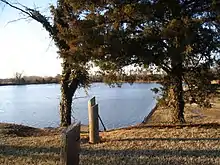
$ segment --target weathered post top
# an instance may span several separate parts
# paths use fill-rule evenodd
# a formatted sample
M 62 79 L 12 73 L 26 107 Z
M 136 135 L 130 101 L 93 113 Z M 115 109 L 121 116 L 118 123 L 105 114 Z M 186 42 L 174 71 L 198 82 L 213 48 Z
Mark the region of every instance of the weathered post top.
M 94 106 L 96 104 L 96 100 L 94 96 L 93 99 L 92 97 L 89 101 L 89 105 L 91 106 Z
M 68 134 L 72 132 L 76 131 L 76 129 L 74 129 L 80 127 L 80 122 L 77 123 L 74 123 L 67 127 L 65 131 L 62 133 Z
M 79 123 L 75 123 L 71 125 L 63 131 L 62 136 L 61 157 L 61 165 L 79 165 L 79 160 L 80 142 L 80 121 Z

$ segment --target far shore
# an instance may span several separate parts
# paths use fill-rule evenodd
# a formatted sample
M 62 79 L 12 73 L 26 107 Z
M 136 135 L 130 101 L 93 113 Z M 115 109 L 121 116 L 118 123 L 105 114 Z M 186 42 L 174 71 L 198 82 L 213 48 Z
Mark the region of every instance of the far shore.
M 18 86 L 33 85 L 38 85 L 53 84 L 61 84 L 58 82 L 49 82 L 41 83 L 43 82 L 37 83 L 39 82 L 36 82 L 32 83 L 0 83 L 0 86 Z M 130 84 L 135 83 L 161 83 L 158 81 L 136 81 L 132 82 L 118 82 L 121 83 L 132 83 Z M 94 82 L 91 83 L 104 83 L 106 82 L 98 81 L 94 81 Z
M 46 83 L 22 83 L 24 84 L 18 83 L 0 83 L 0 86 L 18 86 L 31 85 L 37 85 L 50 84 L 60 84 L 56 82 L 48 82 Z

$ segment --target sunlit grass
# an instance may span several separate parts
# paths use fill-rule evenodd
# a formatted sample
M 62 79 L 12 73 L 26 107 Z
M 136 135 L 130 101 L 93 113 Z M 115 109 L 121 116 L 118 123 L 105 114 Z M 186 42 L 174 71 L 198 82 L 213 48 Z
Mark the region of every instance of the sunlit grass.
M 100 133 L 102 141 L 98 144 L 92 145 L 88 143 L 88 139 L 85 133 L 82 137 L 81 145 L 80 162 L 81 165 L 90 164 L 107 164 L 111 165 L 116 164 L 121 165 L 132 164 L 210 164 L 218 164 L 220 161 L 220 128 L 216 127 L 210 128 L 204 127 L 185 127 L 177 129 L 171 128 L 153 128 L 138 127 L 130 129 L 124 129 Z M 38 136 L 22 137 L 1 134 L 0 137 L 1 142 L 0 149 L 0 164 L 5 164 L 9 165 L 13 164 L 33 164 L 46 165 L 59 164 L 60 156 L 60 135 L 52 133 L 47 136 L 36 135 Z

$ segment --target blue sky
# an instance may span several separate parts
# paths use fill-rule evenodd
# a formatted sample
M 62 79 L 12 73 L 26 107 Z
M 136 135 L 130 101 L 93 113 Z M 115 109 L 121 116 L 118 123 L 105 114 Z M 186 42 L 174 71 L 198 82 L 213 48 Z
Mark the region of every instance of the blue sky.
M 56 48 L 54 44 L 48 34 L 43 28 L 40 24 L 33 20 L 29 22 L 29 21 L 22 20 L 8 24 L 8 22 L 22 17 L 19 12 L 6 6 L 1 11 L 2 5 L 0 11 L 0 78 L 13 77 L 15 72 L 20 72 L 24 71 L 24 75 L 54 76 L 61 72 L 61 60 L 57 58 Z M 40 9 L 44 14 L 48 14 L 48 7 L 50 3 L 55 4 L 56 0 L 19 0 L 20 3 L 30 7 L 36 6 L 41 8 Z

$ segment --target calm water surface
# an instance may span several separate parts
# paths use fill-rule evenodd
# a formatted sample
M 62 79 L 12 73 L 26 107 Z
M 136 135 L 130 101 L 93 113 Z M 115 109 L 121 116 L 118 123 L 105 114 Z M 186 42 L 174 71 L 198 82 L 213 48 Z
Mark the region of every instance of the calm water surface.
M 96 100 L 99 105 L 99 113 L 107 129 L 116 128 L 132 125 L 142 122 L 144 118 L 156 104 L 155 95 L 150 89 L 160 86 L 157 84 L 140 84 L 136 83 L 132 85 L 125 84 L 120 88 L 110 88 L 102 83 L 93 83 L 87 94 L 83 89 L 77 90 L 76 95 L 78 99 L 74 99 L 73 106 L 73 117 L 77 120 L 81 121 L 82 124 L 88 124 L 88 116 L 87 103 L 89 99 L 95 96 Z M 59 125 L 59 111 L 60 89 L 60 85 L 56 84 L 48 85 L 37 85 L 15 86 L 0 86 L 0 122 L 7 122 L 27 125 L 37 127 L 55 127 Z

